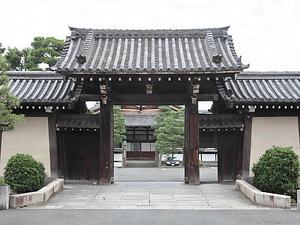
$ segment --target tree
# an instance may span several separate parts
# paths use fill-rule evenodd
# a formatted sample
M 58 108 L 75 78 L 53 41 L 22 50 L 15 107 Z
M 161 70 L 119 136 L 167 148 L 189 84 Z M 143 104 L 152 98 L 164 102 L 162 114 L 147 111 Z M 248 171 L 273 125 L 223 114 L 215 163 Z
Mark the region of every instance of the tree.
M 113 106 L 114 114 L 114 142 L 115 144 L 119 144 L 122 143 L 123 139 L 124 141 L 126 137 L 125 135 L 126 131 L 125 124 L 125 119 L 121 111 L 121 107 L 119 106 Z
M 10 69 L 10 65 L 5 58 L 6 57 L 4 57 L 0 55 L 0 73 L 2 71 L 6 71 Z
M 5 52 L 5 48 L 2 47 L 2 43 L 0 43 L 0 55 L 1 55 Z
M 9 88 L 8 84 L 9 80 L 8 76 L 2 75 L 0 75 L 0 132 L 1 132 L 12 129 L 16 123 L 20 121 L 23 117 L 23 115 L 18 115 L 13 113 L 13 108 L 19 106 L 19 100 L 14 96 L 9 93 Z
M 15 47 L 16 48 L 11 48 L 9 47 L 5 55 L 6 60 L 10 63 L 10 70 L 15 70 L 19 71 L 23 70 L 24 65 L 23 64 L 22 60 L 24 56 L 24 54 L 23 50 L 20 50 Z
M 60 56 L 64 46 L 64 41 L 62 40 L 57 39 L 53 37 L 45 37 L 47 38 L 41 37 L 35 37 L 33 42 L 31 43 L 32 49 L 29 54 L 28 57 L 28 61 L 31 62 L 36 65 L 43 63 L 48 64 L 49 68 L 50 67 L 54 66 Z
M 179 151 L 177 149 L 184 149 L 184 109 L 180 109 L 177 111 L 167 106 L 160 106 L 159 108 L 163 112 L 156 117 L 156 123 L 152 126 L 154 130 L 154 134 L 157 140 L 156 145 L 156 149 L 162 154 L 173 154 Z
M 34 71 L 38 71 L 43 70 L 37 66 L 39 65 L 35 63 L 32 58 L 31 53 L 32 49 L 30 48 L 25 48 L 21 50 L 16 48 L 8 48 L 7 53 L 6 51 L 5 57 L 10 66 L 9 69 L 10 70 L 21 71 L 25 70 L 25 71 L 29 70 Z
M 5 48 L 2 47 L 2 43 L 0 43 L 0 74 L 2 70 L 3 71 L 9 70 L 10 66 L 6 59 L 3 55 L 5 51 Z
M 35 37 L 33 42 L 31 44 L 31 48 L 18 49 L 16 48 L 9 48 L 4 55 L 6 59 L 10 66 L 9 69 L 11 70 L 15 70 L 19 71 L 24 70 L 36 71 L 43 70 L 38 66 L 43 63 L 48 65 L 48 69 L 53 66 L 54 66 L 60 56 L 64 46 L 64 41 L 57 39 L 53 37 Z M 0 55 L 4 53 L 5 49 L 1 47 L 2 45 L 0 44 Z M 0 60 L 0 67 L 1 65 L 1 58 Z

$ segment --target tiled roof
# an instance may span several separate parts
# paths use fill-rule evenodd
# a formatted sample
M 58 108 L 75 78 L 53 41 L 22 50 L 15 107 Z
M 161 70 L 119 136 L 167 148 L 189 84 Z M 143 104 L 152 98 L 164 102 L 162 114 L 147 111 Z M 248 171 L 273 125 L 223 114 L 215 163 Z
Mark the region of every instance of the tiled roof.
M 91 115 L 87 114 L 82 115 L 78 114 L 71 115 L 69 114 L 62 114 L 58 116 L 57 123 L 57 127 L 62 128 L 68 128 L 85 129 L 89 128 L 90 129 L 99 129 L 100 127 L 100 115 L 98 114 Z M 139 126 L 150 126 L 154 124 L 156 115 L 152 114 L 147 115 L 143 114 L 131 114 L 133 115 L 124 114 L 125 120 L 125 125 L 128 126 L 134 127 Z
M 236 104 L 255 104 L 260 103 L 269 104 L 276 103 L 295 104 L 293 103 L 300 104 L 300 72 L 243 72 L 237 76 L 236 80 L 229 78 L 225 82 L 221 81 L 217 83 L 220 94 L 225 101 L 230 102 Z
M 13 72 L 6 72 L 5 74 L 9 76 L 10 81 L 9 82 L 10 90 L 12 94 L 19 98 L 21 105 L 58 105 L 70 103 L 77 101 L 80 95 L 82 86 L 81 82 L 76 83 L 75 79 L 64 79 L 61 75 L 54 72 L 46 72 L 42 71 L 28 72 L 17 71 Z
M 199 115 L 199 129 L 202 131 L 209 131 L 219 129 L 243 129 L 243 122 L 241 117 L 237 115 Z M 100 118 L 99 114 L 94 115 L 84 114 L 59 114 L 57 120 L 57 127 L 61 129 L 65 128 L 68 129 L 90 129 L 92 130 L 96 129 L 100 129 Z M 143 114 L 132 114 L 130 115 L 124 114 L 126 126 L 130 127 L 145 126 L 152 126 L 155 122 L 155 118 L 156 114 L 151 114 L 147 115 Z
M 136 74 L 195 73 L 211 73 L 238 72 L 249 66 L 242 65 L 241 58 L 237 56 L 234 47 L 232 37 L 227 34 L 228 26 L 223 28 L 201 29 L 179 30 L 110 30 L 90 29 L 70 28 L 71 32 L 71 36 L 67 37 L 62 57 L 54 68 L 60 73 L 71 74 L 83 74 L 87 73 L 92 74 Z
M 224 130 L 229 129 L 241 129 L 244 127 L 242 118 L 240 117 L 242 116 L 234 115 L 199 115 L 199 129 L 203 131 L 216 130 L 220 129 Z
M 59 114 L 57 119 L 56 126 L 59 128 L 67 128 L 86 129 L 100 129 L 100 117 L 98 113 L 98 115 L 88 114 Z
M 130 126 L 134 127 L 139 126 L 150 126 L 154 124 L 155 122 L 155 116 L 156 118 L 157 114 L 124 114 L 125 122 L 126 126 Z

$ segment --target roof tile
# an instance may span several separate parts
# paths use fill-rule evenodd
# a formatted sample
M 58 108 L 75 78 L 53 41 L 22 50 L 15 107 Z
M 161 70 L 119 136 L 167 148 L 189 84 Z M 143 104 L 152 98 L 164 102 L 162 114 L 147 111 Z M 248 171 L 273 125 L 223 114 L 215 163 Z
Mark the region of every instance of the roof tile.
M 238 75 L 236 80 L 229 78 L 224 82 L 222 81 L 217 82 L 218 89 L 222 97 L 226 101 L 231 102 L 235 104 L 246 104 L 269 103 L 289 103 L 293 104 L 296 103 L 300 103 L 300 72 L 243 72 Z
M 9 76 L 10 81 L 9 82 L 10 90 L 12 94 L 19 98 L 21 105 L 57 105 L 70 103 L 78 101 L 81 91 L 82 85 L 80 81 L 76 83 L 76 79 L 71 78 L 65 79 L 61 75 L 54 72 L 34 71 L 36 72 L 23 72 L 17 71 L 15 72 L 6 72 L 5 74 Z
M 54 69 L 61 73 L 95 73 L 99 74 L 114 73 L 128 73 L 132 74 L 137 73 L 196 73 L 238 72 L 248 67 L 242 64 L 240 58 L 237 57 L 233 45 L 232 38 L 227 33 L 228 27 L 223 28 L 181 30 L 105 30 L 89 29 L 71 28 L 71 36 L 67 38 L 62 57 L 57 64 Z

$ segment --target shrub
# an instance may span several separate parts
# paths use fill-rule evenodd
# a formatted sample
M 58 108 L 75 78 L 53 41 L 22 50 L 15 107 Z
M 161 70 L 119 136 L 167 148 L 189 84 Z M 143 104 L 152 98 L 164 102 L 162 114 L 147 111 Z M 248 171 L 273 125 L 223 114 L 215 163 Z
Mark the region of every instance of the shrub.
M 40 162 L 36 161 L 31 155 L 23 154 L 18 154 L 11 157 L 8 162 L 5 168 L 4 175 L 5 182 L 10 185 L 11 189 L 15 192 L 18 193 L 30 192 L 35 191 L 43 187 L 45 177 L 46 177 L 44 165 Z
M 258 162 L 254 164 L 252 170 L 254 174 L 253 181 L 253 185 L 262 191 L 267 192 L 281 194 L 290 194 L 294 190 L 298 188 L 299 166 L 299 158 L 297 154 L 293 151 L 291 147 L 277 147 L 273 146 L 272 148 L 267 150 L 260 158 Z
M 0 178 L 0 186 L 5 185 L 5 184 L 4 180 Z

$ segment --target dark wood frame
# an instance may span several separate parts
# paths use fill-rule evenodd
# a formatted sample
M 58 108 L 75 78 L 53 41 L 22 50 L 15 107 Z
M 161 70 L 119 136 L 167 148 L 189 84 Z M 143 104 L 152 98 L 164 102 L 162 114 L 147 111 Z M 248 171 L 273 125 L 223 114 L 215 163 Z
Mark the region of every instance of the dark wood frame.
M 298 116 L 298 127 L 299 141 L 299 147 L 300 145 L 300 116 Z
M 199 184 L 200 182 L 199 169 L 199 121 L 198 104 L 191 104 L 191 103 L 186 105 L 185 116 L 185 144 L 184 155 L 185 177 L 185 182 L 191 184 Z
M 251 152 L 251 148 L 252 130 L 252 115 L 244 115 L 244 131 L 243 144 L 242 169 L 242 177 L 245 178 L 249 177 L 250 158 Z
M 101 100 L 100 127 L 100 149 L 99 172 L 99 184 L 110 184 L 114 182 L 114 156 L 113 133 L 113 108 L 111 103 L 109 102 L 103 103 Z
M 56 114 L 49 114 L 48 117 L 48 125 L 49 137 L 50 163 L 51 176 L 54 177 L 58 177 L 58 161 L 57 144 L 56 125 Z

